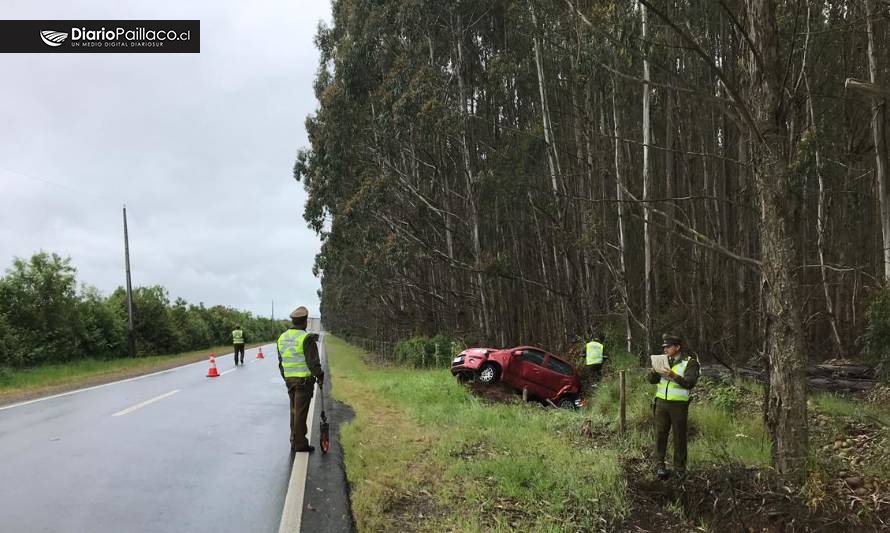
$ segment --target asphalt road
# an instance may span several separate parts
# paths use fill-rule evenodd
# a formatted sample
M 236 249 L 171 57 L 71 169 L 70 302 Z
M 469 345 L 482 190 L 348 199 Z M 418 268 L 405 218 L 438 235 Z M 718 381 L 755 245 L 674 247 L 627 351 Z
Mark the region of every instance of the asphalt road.
M 208 363 L 195 364 L 144 377 L 0 409 L 0 529 L 4 532 L 205 532 L 277 532 L 290 476 L 287 394 L 278 371 L 274 345 L 265 345 L 266 360 L 255 360 L 256 349 L 247 350 L 244 367 L 234 367 L 231 354 L 216 358 L 221 377 L 207 378 Z

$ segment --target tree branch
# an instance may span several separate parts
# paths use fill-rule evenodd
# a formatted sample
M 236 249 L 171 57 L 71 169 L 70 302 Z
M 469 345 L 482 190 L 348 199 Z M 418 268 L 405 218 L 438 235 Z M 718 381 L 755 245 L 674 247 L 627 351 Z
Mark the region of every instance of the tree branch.
M 735 103 L 745 122 L 753 133 L 761 143 L 765 143 L 765 139 L 750 114 L 746 104 L 737 91 L 729 82 L 721 69 L 715 64 L 713 60 L 701 47 L 694 38 L 681 28 L 658 9 L 648 0 L 638 0 L 645 6 L 657 15 L 683 39 L 691 45 L 693 49 L 716 75 Z

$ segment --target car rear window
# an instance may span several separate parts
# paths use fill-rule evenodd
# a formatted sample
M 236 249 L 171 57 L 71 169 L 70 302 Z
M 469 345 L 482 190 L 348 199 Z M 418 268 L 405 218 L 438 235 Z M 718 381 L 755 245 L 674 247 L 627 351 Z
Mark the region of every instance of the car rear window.
M 554 357 L 550 357 L 547 362 L 547 368 L 564 375 L 573 375 L 573 368 L 567 363 Z

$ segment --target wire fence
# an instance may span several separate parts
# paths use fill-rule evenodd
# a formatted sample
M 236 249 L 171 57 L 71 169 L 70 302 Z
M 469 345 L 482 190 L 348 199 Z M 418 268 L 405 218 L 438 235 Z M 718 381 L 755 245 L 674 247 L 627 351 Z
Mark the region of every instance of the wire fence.
M 422 337 L 415 337 L 395 343 L 386 341 L 353 335 L 340 335 L 344 340 L 363 349 L 367 352 L 376 355 L 386 362 L 418 368 L 448 368 L 455 356 L 463 350 L 463 344 L 441 337 L 428 338 Z
M 349 343 L 360 347 L 370 353 L 381 356 L 384 360 L 395 362 L 394 353 L 395 355 L 395 343 L 363 337 L 351 335 L 338 335 Z

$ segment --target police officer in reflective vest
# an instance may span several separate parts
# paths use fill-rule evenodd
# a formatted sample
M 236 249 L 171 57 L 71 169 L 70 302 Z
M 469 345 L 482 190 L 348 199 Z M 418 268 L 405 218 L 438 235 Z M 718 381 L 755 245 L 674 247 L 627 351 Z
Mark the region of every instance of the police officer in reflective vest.
M 594 335 L 591 341 L 587 343 L 581 355 L 585 358 L 586 377 L 591 382 L 599 381 L 605 356 L 603 344 L 600 342 L 601 338 L 599 335 Z
M 307 333 L 308 310 L 301 305 L 291 313 L 292 327 L 280 335 L 277 342 L 280 372 L 285 382 L 290 400 L 291 454 L 298 452 L 310 452 L 314 451 L 307 438 L 307 417 L 316 382 L 321 386 L 324 380 L 324 373 L 321 367 L 316 343 L 318 335 Z
M 240 364 L 243 365 L 245 342 L 245 337 L 240 325 L 236 325 L 234 331 L 233 329 L 232 334 L 234 353 L 234 359 L 236 367 L 239 363 L 239 352 L 240 354 Z
M 678 336 L 664 333 L 662 346 L 669 359 L 670 370 L 662 372 L 650 371 L 649 382 L 656 385 L 654 410 L 656 441 L 655 466 L 657 476 L 661 479 L 668 479 L 673 474 L 665 468 L 665 461 L 668 437 L 673 430 L 673 460 L 677 479 L 683 481 L 686 476 L 687 444 L 687 426 L 690 391 L 698 381 L 700 368 L 697 358 L 688 356 L 682 352 L 682 340 Z

